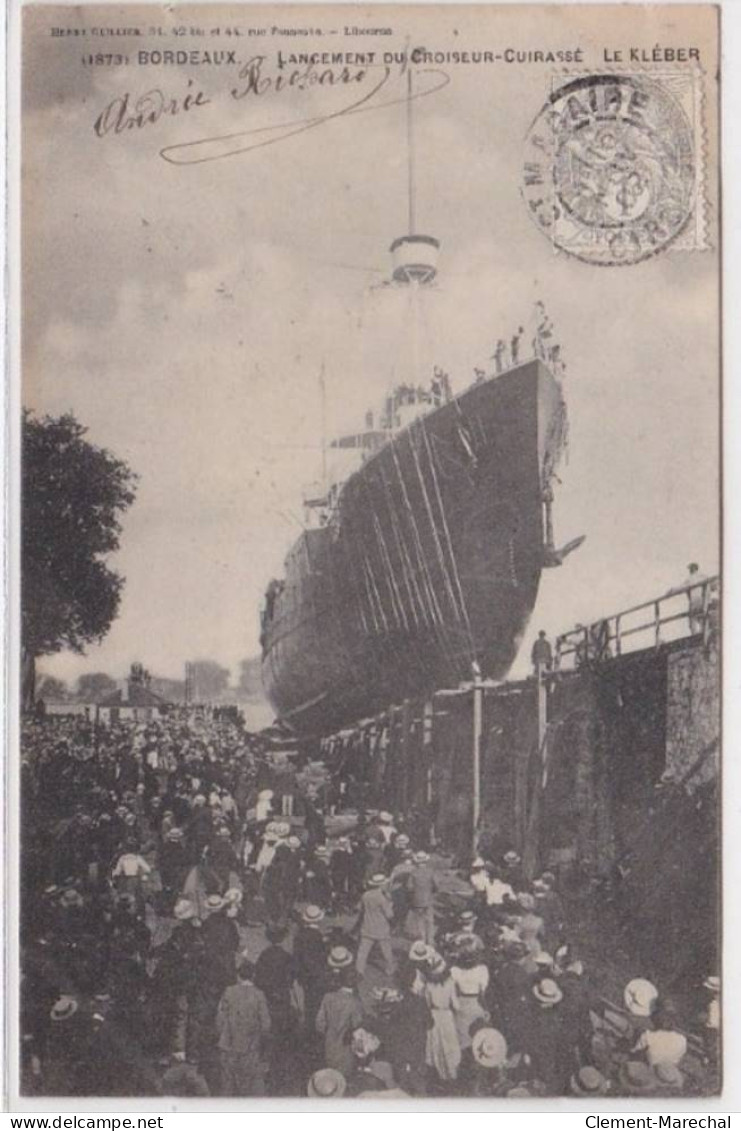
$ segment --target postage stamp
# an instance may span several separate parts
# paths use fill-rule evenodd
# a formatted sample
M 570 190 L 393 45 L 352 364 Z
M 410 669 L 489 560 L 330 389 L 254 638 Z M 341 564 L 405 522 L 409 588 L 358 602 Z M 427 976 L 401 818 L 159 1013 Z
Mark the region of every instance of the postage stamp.
M 556 80 L 551 95 L 534 120 L 526 138 L 521 193 L 533 220 L 556 248 L 591 264 L 606 266 L 630 265 L 668 250 L 700 250 L 707 247 L 704 188 L 704 155 L 701 92 L 698 73 L 689 70 L 660 73 L 602 73 Z

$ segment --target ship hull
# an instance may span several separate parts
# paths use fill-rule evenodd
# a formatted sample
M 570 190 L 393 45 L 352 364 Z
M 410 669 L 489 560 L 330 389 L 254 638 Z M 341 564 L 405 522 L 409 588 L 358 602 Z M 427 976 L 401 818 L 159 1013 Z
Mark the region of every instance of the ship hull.
M 302 534 L 286 559 L 286 579 L 263 637 L 263 685 L 278 715 L 302 734 L 323 735 L 405 699 L 471 679 L 475 662 L 484 677 L 503 678 L 513 662 L 536 599 L 543 560 L 543 471 L 554 432 L 553 423 L 562 406 L 560 389 L 546 368 L 535 360 L 475 386 L 398 434 L 344 484 L 332 524 Z

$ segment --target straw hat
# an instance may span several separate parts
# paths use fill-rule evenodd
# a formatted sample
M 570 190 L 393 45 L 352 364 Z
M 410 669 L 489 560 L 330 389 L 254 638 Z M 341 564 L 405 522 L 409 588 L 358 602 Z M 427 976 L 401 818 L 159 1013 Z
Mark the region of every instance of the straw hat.
M 521 859 L 517 852 L 510 850 L 505 853 L 503 858 L 504 862 L 508 865 L 513 866 L 520 863 Z
M 428 862 L 430 858 L 428 853 L 423 851 L 419 851 L 414 854 L 413 860 L 415 864 L 420 864 Z
M 572 1092 L 577 1095 L 586 1096 L 605 1095 L 609 1087 L 609 1082 L 598 1069 L 592 1066 L 584 1066 L 576 1073 L 571 1076 L 570 1083 Z
M 289 847 L 293 849 L 297 849 L 301 847 L 301 841 L 299 837 L 295 835 L 292 835 L 288 837 L 287 843 Z
M 703 982 L 703 987 L 715 994 L 719 994 L 720 992 L 721 985 L 719 976 L 711 975 L 706 978 Z
M 338 1098 L 344 1095 L 346 1088 L 346 1082 L 344 1076 L 338 1070 L 331 1068 L 324 1068 L 315 1072 L 310 1079 L 308 1087 L 308 1096 L 316 1098 Z
M 166 839 L 173 842 L 178 842 L 184 840 L 184 833 L 182 829 L 177 827 L 173 827 L 166 833 Z
M 535 983 L 532 991 L 537 1000 L 544 1006 L 551 1007 L 559 1003 L 563 998 L 563 994 L 557 983 L 553 979 L 545 978 Z
M 328 848 L 324 845 L 318 845 L 314 850 L 314 855 L 322 859 L 329 856 L 329 852 Z
M 387 876 L 383 873 L 378 872 L 370 876 L 367 882 L 370 887 L 380 887 L 387 882 Z
M 205 901 L 205 907 L 210 912 L 219 912 L 225 905 L 225 901 L 219 894 L 212 894 L 207 897 Z
M 234 904 L 238 904 L 242 902 L 243 896 L 243 891 L 237 887 L 228 888 L 223 897 L 224 903 Z
M 353 957 L 350 951 L 345 946 L 338 946 L 331 949 L 328 959 L 328 965 L 333 969 L 343 969 L 353 964 Z
M 428 961 L 432 956 L 434 952 L 432 948 L 422 940 L 417 940 L 411 944 L 408 957 L 411 961 L 419 963 Z
M 195 908 L 193 904 L 190 900 L 183 898 L 179 898 L 175 904 L 173 912 L 174 917 L 179 920 L 187 920 L 195 917 Z
M 386 811 L 380 811 L 378 814 L 378 821 L 385 824 L 392 822 L 393 818 L 392 814 Z
M 304 922 L 310 924 L 315 924 L 323 920 L 325 913 L 321 908 L 315 905 L 307 905 L 303 911 L 301 917 Z
M 645 979 L 635 978 L 626 985 L 623 996 L 625 1004 L 631 1014 L 640 1017 L 649 1017 L 654 1009 L 659 996 L 658 991 L 652 983 Z
M 395 845 L 400 848 L 407 847 L 410 843 L 410 839 L 408 835 L 401 833 L 396 836 L 395 841 Z
M 55 1003 L 50 1012 L 50 1017 L 53 1022 L 59 1022 L 67 1020 L 73 1016 L 78 1010 L 78 1003 L 76 999 L 69 995 L 62 995 Z
M 472 1054 L 476 1063 L 485 1068 L 495 1068 L 500 1067 L 505 1063 L 507 1056 L 507 1043 L 501 1032 L 493 1028 L 485 1027 L 478 1030 L 472 1040 Z

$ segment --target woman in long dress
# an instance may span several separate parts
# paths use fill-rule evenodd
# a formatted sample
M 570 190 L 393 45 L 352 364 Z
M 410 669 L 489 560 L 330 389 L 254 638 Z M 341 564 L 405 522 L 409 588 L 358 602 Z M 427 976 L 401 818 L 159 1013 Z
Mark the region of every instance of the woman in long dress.
M 450 974 L 457 992 L 458 1003 L 455 1009 L 455 1018 L 460 1046 L 463 1051 L 472 1045 L 471 1027 L 476 1020 L 489 1021 L 489 1014 L 484 1004 L 484 996 L 489 984 L 489 972 L 483 956 L 483 946 L 474 934 L 456 938 L 455 956 L 451 958 Z
M 436 1074 L 442 1083 L 456 1080 L 461 1060 L 461 1051 L 454 1011 L 458 1008 L 459 1000 L 456 987 L 445 960 L 437 955 L 415 983 L 413 989 L 423 997 L 429 1007 L 431 1015 L 431 1027 L 427 1030 L 426 1047 L 426 1063 Z

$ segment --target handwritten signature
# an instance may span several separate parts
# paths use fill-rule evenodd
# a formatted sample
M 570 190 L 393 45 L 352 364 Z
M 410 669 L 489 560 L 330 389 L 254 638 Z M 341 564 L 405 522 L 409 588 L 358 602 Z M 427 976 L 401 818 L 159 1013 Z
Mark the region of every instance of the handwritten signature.
M 356 114 L 378 111 L 407 101 L 406 95 L 379 99 L 380 93 L 389 82 L 392 72 L 390 66 L 368 67 L 317 68 L 311 63 L 292 71 L 273 74 L 267 73 L 266 57 L 257 55 L 248 60 L 238 73 L 239 84 L 230 90 L 231 99 L 240 101 L 290 90 L 305 91 L 313 87 L 356 87 L 371 82 L 371 87 L 334 112 L 221 135 L 212 135 L 160 149 L 160 156 L 169 163 L 179 165 L 199 164 L 222 159 L 276 144 L 341 118 Z M 196 111 L 212 102 L 205 94 L 188 79 L 188 89 L 184 96 L 174 97 L 156 87 L 135 98 L 129 91 L 112 100 L 96 119 L 93 129 L 98 137 L 147 128 L 165 118 Z M 412 94 L 412 100 L 428 97 L 447 86 L 451 79 L 445 72 L 430 68 L 415 71 L 423 85 Z

